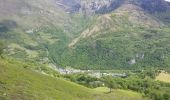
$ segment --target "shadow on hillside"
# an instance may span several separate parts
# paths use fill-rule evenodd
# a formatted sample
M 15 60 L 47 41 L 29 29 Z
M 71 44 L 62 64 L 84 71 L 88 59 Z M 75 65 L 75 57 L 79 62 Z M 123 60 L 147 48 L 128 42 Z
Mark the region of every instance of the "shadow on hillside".
M 8 32 L 10 29 L 15 28 L 18 26 L 16 22 L 12 20 L 4 20 L 0 22 L 0 32 Z

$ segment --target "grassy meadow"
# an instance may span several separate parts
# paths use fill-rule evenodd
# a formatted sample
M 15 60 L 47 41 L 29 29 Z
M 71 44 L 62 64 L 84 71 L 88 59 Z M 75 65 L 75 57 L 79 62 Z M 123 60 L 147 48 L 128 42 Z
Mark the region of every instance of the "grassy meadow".
M 141 94 L 135 92 L 122 90 L 115 90 L 114 89 L 112 93 L 109 93 L 109 89 L 104 87 L 101 88 L 101 87 L 94 89 L 87 88 L 69 81 L 67 81 L 62 78 L 48 76 L 50 75 L 40 73 L 34 70 L 29 67 L 24 67 L 24 62 L 22 62 L 6 60 L 1 59 L 0 62 L 0 99 L 3 100 L 31 100 L 82 100 L 131 100 L 143 100 L 143 98 Z M 31 68 L 33 68 L 32 65 Z

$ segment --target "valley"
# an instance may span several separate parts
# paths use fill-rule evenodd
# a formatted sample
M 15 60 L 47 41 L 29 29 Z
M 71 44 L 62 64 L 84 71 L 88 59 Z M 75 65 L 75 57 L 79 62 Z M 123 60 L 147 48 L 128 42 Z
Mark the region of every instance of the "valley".
M 0 100 L 114 100 L 170 100 L 170 73 L 170 2 L 163 0 L 0 0 Z

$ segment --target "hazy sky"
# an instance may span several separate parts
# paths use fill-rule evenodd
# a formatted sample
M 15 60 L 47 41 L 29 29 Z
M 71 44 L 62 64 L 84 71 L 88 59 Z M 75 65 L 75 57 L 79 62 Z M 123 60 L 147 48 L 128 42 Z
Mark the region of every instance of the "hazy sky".
M 170 0 L 164 0 L 169 2 L 170 2 Z

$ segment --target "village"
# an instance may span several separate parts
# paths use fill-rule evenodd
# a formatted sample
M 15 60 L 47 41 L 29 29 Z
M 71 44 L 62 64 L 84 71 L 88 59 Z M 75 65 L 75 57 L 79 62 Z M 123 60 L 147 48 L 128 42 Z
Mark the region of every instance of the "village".
M 57 68 L 56 66 L 55 70 L 59 72 L 59 73 L 64 75 L 67 74 L 75 74 L 84 73 L 92 77 L 99 78 L 103 77 L 104 76 L 120 77 L 127 77 L 128 76 L 127 73 L 119 73 L 107 72 L 103 72 L 95 70 L 85 70 L 75 69 L 70 67 L 62 68 Z

